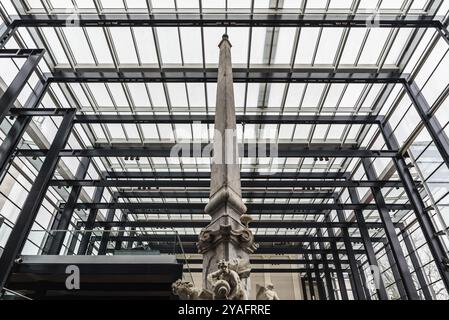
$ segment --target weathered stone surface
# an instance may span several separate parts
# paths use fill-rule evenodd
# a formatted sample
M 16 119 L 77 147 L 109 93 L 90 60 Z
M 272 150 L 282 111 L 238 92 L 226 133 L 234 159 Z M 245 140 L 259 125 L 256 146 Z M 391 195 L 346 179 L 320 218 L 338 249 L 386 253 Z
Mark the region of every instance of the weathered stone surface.
M 217 86 L 214 143 L 214 156 L 211 168 L 211 186 L 209 202 L 204 211 L 212 217 L 211 223 L 203 229 L 199 237 L 198 248 L 203 255 L 203 289 L 213 292 L 214 288 L 207 276 L 217 273 L 219 261 L 231 261 L 235 259 L 249 263 L 249 255 L 257 248 L 252 232 L 242 222 L 240 218 L 244 215 L 244 221 L 248 221 L 247 208 L 242 200 L 239 159 L 236 129 L 236 122 L 233 85 L 231 53 L 231 45 L 226 34 L 219 45 L 220 53 Z M 246 277 L 240 278 L 239 287 L 246 292 L 241 297 L 249 297 L 249 271 Z

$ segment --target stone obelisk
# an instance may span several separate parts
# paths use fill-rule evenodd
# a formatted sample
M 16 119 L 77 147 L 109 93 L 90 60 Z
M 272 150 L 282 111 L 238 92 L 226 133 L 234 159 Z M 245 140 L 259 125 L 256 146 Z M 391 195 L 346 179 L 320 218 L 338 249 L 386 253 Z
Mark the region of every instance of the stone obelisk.
M 214 153 L 211 168 L 211 183 L 209 203 L 205 206 L 205 212 L 211 216 L 211 223 L 202 230 L 199 239 L 198 246 L 199 252 L 203 254 L 203 289 L 213 290 L 207 280 L 207 275 L 217 270 L 217 263 L 221 260 L 231 261 L 236 258 L 249 263 L 249 256 L 257 247 L 252 233 L 242 222 L 247 209 L 242 199 L 236 122 L 231 54 L 231 46 L 227 35 L 223 35 L 219 48 L 220 52 L 219 57 L 216 103 L 214 141 Z M 244 289 L 249 293 L 249 277 L 243 280 Z

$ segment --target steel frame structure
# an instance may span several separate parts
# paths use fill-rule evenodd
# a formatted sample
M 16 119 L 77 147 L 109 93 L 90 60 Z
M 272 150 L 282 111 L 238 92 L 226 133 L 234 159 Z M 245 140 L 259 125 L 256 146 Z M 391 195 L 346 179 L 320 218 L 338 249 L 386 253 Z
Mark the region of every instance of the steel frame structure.
M 176 174 L 170 173 L 160 176 L 147 176 L 139 180 L 114 172 L 104 173 L 101 180 L 84 180 L 92 157 L 105 157 L 146 156 L 150 153 L 166 157 L 171 146 L 155 145 L 142 148 L 96 146 L 92 149 L 68 150 L 64 148 L 75 124 L 102 123 L 190 123 L 196 121 L 212 124 L 212 116 L 173 117 L 169 116 L 102 116 L 76 115 L 76 109 L 36 109 L 51 83 L 97 82 L 216 82 L 216 70 L 189 70 L 188 75 L 181 70 L 166 70 L 118 72 L 72 72 L 58 71 L 45 75 L 23 109 L 12 108 L 14 103 L 44 54 L 43 49 L 14 51 L 1 49 L 0 57 L 27 57 L 25 64 L 0 100 L 0 122 L 8 115 L 17 118 L 0 147 L 0 178 L 6 172 L 13 157 L 46 157 L 0 258 L 0 289 L 5 286 L 10 272 L 27 238 L 48 187 L 72 186 L 68 200 L 60 209 L 52 225 L 54 231 L 67 229 L 75 209 L 89 210 L 88 219 L 77 224 L 77 228 L 85 230 L 78 249 L 78 254 L 89 254 L 96 242 L 100 242 L 100 254 L 107 254 L 109 241 L 123 242 L 144 241 L 154 242 L 161 252 L 170 252 L 174 249 L 162 242 L 169 242 L 171 235 L 110 235 L 108 231 L 114 228 L 134 228 L 157 227 L 202 227 L 207 221 L 129 221 L 125 218 L 119 222 L 113 221 L 114 210 L 121 209 L 136 213 L 140 209 L 147 213 L 152 209 L 201 211 L 203 204 L 167 204 L 119 202 L 118 198 L 129 198 L 136 196 L 136 192 L 118 192 L 111 203 L 100 203 L 105 187 L 130 187 L 151 188 L 177 185 L 176 181 L 164 182 L 161 178 L 172 179 Z M 350 275 L 353 295 L 359 299 L 370 299 L 359 258 L 365 255 L 370 266 L 378 264 L 373 242 L 381 242 L 386 249 L 401 297 L 411 299 L 419 299 L 398 239 L 397 225 L 391 221 L 389 210 L 413 210 L 434 258 L 445 287 L 449 289 L 448 255 L 436 232 L 402 154 L 386 119 L 378 116 L 239 116 L 237 122 L 259 124 L 372 124 L 378 126 L 388 150 L 363 150 L 359 148 L 333 148 L 323 147 L 312 149 L 296 145 L 280 148 L 280 156 L 360 158 L 369 180 L 354 181 L 347 175 L 300 176 L 290 175 L 275 177 L 269 182 L 258 182 L 257 178 L 243 175 L 243 187 L 256 188 L 272 184 L 272 188 L 348 188 L 352 203 L 340 203 L 339 197 L 330 192 L 325 196 L 333 198 L 334 202 L 323 204 L 261 205 L 253 204 L 254 210 L 301 212 L 305 214 L 311 211 L 325 216 L 325 221 L 254 221 L 254 226 L 260 228 L 267 227 L 316 228 L 318 233 L 311 235 L 256 236 L 261 243 L 283 243 L 276 246 L 261 246 L 258 253 L 303 254 L 305 259 L 292 260 L 292 264 L 304 264 L 306 268 L 286 269 L 274 269 L 269 272 L 297 272 L 306 274 L 311 298 L 317 295 L 314 289 L 316 283 L 319 299 L 326 298 L 325 285 L 329 299 L 336 299 L 331 279 L 332 272 L 337 275 L 342 299 L 348 299 L 343 273 Z M 346 17 L 329 16 L 312 19 L 298 15 L 228 15 L 224 16 L 166 15 L 151 14 L 142 16 L 134 15 L 120 16 L 106 15 L 78 17 L 80 26 L 114 27 L 119 26 L 223 26 L 366 27 L 366 16 Z M 235 82 L 286 83 L 377 83 L 402 85 L 410 98 L 445 162 L 449 166 L 449 141 L 416 84 L 405 75 L 397 73 L 362 73 L 303 72 L 294 69 L 276 70 L 256 70 L 235 70 Z M 21 150 L 17 147 L 33 116 L 62 116 L 63 120 L 53 142 L 48 150 Z M 68 20 L 64 16 L 36 15 L 24 15 L 0 29 L 0 49 L 22 27 L 66 26 Z M 407 17 L 402 19 L 381 19 L 378 27 L 407 28 L 435 28 L 443 39 L 449 43 L 446 27 L 439 20 Z M 401 181 L 382 181 L 373 173 L 369 158 L 392 158 Z M 55 180 L 53 176 L 60 157 L 82 157 L 82 164 L 78 169 L 74 180 Z M 419 268 L 406 229 L 400 230 L 425 298 L 431 297 L 425 279 Z M 410 204 L 386 204 L 381 191 L 382 187 L 401 187 L 406 191 Z M 47 254 L 59 254 L 65 237 L 56 232 L 54 237 L 47 239 L 45 250 Z M 83 186 L 96 186 L 92 204 L 77 203 Z M 375 200 L 373 204 L 361 203 L 356 191 L 358 187 L 370 188 Z M 378 210 L 382 219 L 381 223 L 365 222 L 364 210 Z M 202 188 L 208 186 L 207 180 L 190 182 L 179 179 L 178 187 Z M 384 229 L 387 238 L 370 236 L 369 229 Z M 109 209 L 106 221 L 96 221 L 99 209 Z M 389 299 L 382 282 L 377 292 L 379 299 Z M 196 242 L 196 235 L 181 235 L 183 242 Z M 196 247 L 192 244 L 184 246 L 183 252 L 196 254 Z M 342 210 L 354 211 L 355 220 L 348 221 Z M 91 236 L 94 228 L 101 228 L 106 231 L 102 236 Z M 204 197 L 205 193 L 184 191 L 186 196 Z M 350 236 L 348 228 L 356 228 L 361 233 L 359 237 Z M 331 221 L 329 214 L 331 210 L 337 211 L 337 220 Z M 354 243 L 363 243 L 363 249 L 354 249 Z M 270 258 L 266 263 L 285 263 Z M 208 178 L 207 173 L 190 178 Z M 256 192 L 245 191 L 248 197 L 254 196 Z M 287 243 L 308 243 L 304 247 Z M 252 272 L 267 272 L 267 269 L 256 269 Z M 340 259 L 339 254 L 347 255 L 347 260 Z M 328 179 L 315 181 L 295 179 Z M 334 229 L 339 229 L 339 233 L 334 235 Z M 325 228 L 327 236 L 322 235 Z

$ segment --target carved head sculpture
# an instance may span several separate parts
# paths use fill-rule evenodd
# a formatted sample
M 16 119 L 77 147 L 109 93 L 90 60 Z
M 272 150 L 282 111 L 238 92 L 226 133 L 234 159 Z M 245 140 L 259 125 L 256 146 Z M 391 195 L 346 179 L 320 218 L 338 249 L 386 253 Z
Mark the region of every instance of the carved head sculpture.
M 225 260 L 220 260 L 218 263 L 218 269 L 226 273 L 229 273 L 229 262 Z
M 227 298 L 229 295 L 231 290 L 230 286 L 228 282 L 224 280 L 219 280 L 215 283 L 214 288 L 214 299 L 216 300 L 227 299 Z
M 273 290 L 274 289 L 274 285 L 272 283 L 268 283 L 266 287 L 268 290 Z
M 186 294 L 190 294 L 194 287 L 192 283 L 185 281 L 180 280 L 182 279 L 178 279 L 177 281 L 172 284 L 172 288 L 173 294 L 178 295 Z

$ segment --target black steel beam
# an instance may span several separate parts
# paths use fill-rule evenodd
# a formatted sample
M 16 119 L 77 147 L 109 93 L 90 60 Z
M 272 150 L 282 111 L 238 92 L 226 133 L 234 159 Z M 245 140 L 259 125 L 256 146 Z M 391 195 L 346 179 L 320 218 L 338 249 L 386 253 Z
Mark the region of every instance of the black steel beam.
M 353 295 L 360 300 L 364 300 L 364 296 L 361 287 L 362 289 L 361 279 L 357 277 L 357 260 L 355 256 L 355 251 L 350 240 L 350 236 L 349 231 L 347 227 L 343 227 L 341 230 L 341 234 L 343 237 L 344 243 L 348 258 L 351 270 L 353 277 L 353 282 L 354 286 L 353 291 Z M 344 211 L 340 209 L 336 210 L 337 214 L 337 218 L 338 222 L 344 224 L 348 223 L 346 220 Z M 346 287 L 344 280 L 339 279 L 339 285 Z M 336 204 L 341 204 L 338 195 L 334 200 Z M 331 232 L 330 235 L 334 235 L 334 231 L 330 228 Z M 365 223 L 365 227 L 368 228 L 366 221 Z M 338 249 L 334 248 L 333 250 L 335 251 Z M 356 226 L 359 226 L 358 222 Z
M 331 237 L 321 237 L 302 235 L 259 235 L 255 235 L 256 242 L 262 243 L 273 242 L 281 243 L 290 242 L 343 242 L 343 237 L 339 236 Z M 127 241 L 131 240 L 135 241 L 152 242 L 173 242 L 175 238 L 174 234 L 138 234 L 134 236 L 121 236 L 109 235 L 109 241 Z M 181 234 L 179 237 L 183 243 L 186 242 L 198 242 L 198 234 L 193 234 L 187 235 Z M 361 243 L 362 241 L 362 237 L 351 237 L 350 242 Z M 381 242 L 386 239 L 382 237 L 372 237 L 370 241 L 377 242 Z M 100 241 L 104 238 L 101 236 L 91 236 L 92 241 Z
M 66 232 L 59 232 L 59 230 L 63 230 L 68 230 L 73 214 L 74 206 L 78 200 L 82 187 L 78 186 L 74 186 L 71 190 L 68 198 L 63 208 L 59 210 L 56 214 L 52 224 L 51 230 L 58 230 L 55 232 L 51 232 L 46 241 L 44 248 L 44 253 L 51 255 L 58 255 L 63 245 L 64 240 L 66 236 Z M 91 160 L 90 158 L 82 158 L 78 167 L 75 177 L 82 179 L 86 176 Z
M 315 275 L 317 285 L 319 300 L 326 300 L 326 294 L 323 282 L 321 275 L 321 272 L 325 273 L 325 269 L 319 268 L 318 264 L 313 264 L 313 271 Z M 314 261 L 317 257 L 317 255 L 313 252 L 311 256 Z M 316 249 L 313 241 L 310 244 L 311 248 Z M 323 256 L 324 255 L 320 256 L 323 257 Z
M 307 268 L 252 268 L 250 273 L 302 273 L 307 272 Z M 319 291 L 323 296 L 323 298 L 319 297 L 319 300 L 326 300 L 325 297 L 322 285 L 322 278 L 318 278 L 318 285 Z M 203 269 L 201 268 L 193 268 L 187 269 L 188 268 L 184 269 L 184 273 L 188 273 L 189 271 L 193 273 L 201 273 Z M 324 271 L 324 269 L 322 268 L 314 268 L 314 274 Z M 330 270 L 334 271 L 334 268 Z M 314 280 L 317 277 L 313 277 Z
M 118 178 L 139 179 L 152 179 L 156 178 L 163 179 L 210 179 L 211 175 L 209 171 L 196 171 L 192 172 L 188 171 L 183 172 L 181 171 L 160 171 L 142 172 L 136 171 L 132 172 L 128 171 L 109 171 L 104 173 L 105 177 L 114 179 Z M 241 172 L 241 178 L 244 179 L 344 179 L 350 176 L 350 172 L 274 172 L 271 174 L 267 174 L 255 172 Z
M 93 229 L 93 224 L 95 221 L 97 216 L 98 210 L 99 209 L 91 209 L 89 212 L 86 223 L 84 227 L 85 232 L 83 232 L 80 244 L 78 248 L 78 255 L 85 255 L 87 251 L 89 244 L 90 238 L 92 234 L 91 230 Z M 97 187 L 94 194 L 93 199 L 96 201 L 101 201 L 103 195 L 104 189 L 104 187 Z
M 137 228 L 202 228 L 206 226 L 210 223 L 210 220 L 197 220 L 193 219 L 185 220 L 165 220 L 161 219 L 153 220 L 146 220 L 132 221 L 114 221 L 110 222 L 102 221 L 97 221 L 91 225 L 94 228 L 121 228 L 123 227 L 128 228 L 132 227 Z M 315 221 L 287 220 L 255 220 L 250 223 L 251 228 L 319 228 L 357 228 L 358 226 L 356 222 L 331 222 L 325 221 L 321 222 Z M 366 223 L 367 228 L 374 228 L 372 229 L 382 228 L 382 223 L 370 222 Z M 79 225 L 84 225 L 88 222 L 83 221 L 79 221 Z
M 133 211 L 133 213 L 138 213 L 142 210 L 148 210 L 148 213 L 157 210 L 169 211 L 174 210 L 189 213 L 203 212 L 206 203 L 160 202 L 123 202 L 99 203 L 78 203 L 73 207 L 76 209 L 125 209 Z M 357 203 L 344 204 L 326 203 L 315 203 L 311 204 L 307 203 L 290 204 L 272 203 L 247 203 L 248 211 L 252 213 L 270 211 L 268 212 L 280 212 L 290 211 L 294 212 L 303 210 L 308 211 L 343 210 L 376 210 L 377 206 L 375 204 Z M 412 210 L 412 206 L 405 204 L 385 204 L 385 208 L 388 210 Z
M 394 226 L 388 209 L 383 196 L 381 189 L 376 187 L 372 187 L 371 190 L 375 200 L 379 215 L 384 225 L 384 230 L 388 240 L 389 247 L 391 248 L 392 254 L 396 263 L 398 274 L 399 275 L 409 300 L 419 300 L 419 298 L 406 260 Z M 376 179 L 378 178 L 375 170 L 370 160 L 371 159 L 362 159 L 362 164 L 368 179 Z M 401 290 L 400 285 L 398 285 L 398 289 Z
M 37 214 L 40 208 L 48 187 L 48 183 L 53 176 L 59 160 L 59 152 L 66 144 L 72 130 L 73 120 L 75 114 L 72 110 L 64 116 L 46 157 L 40 169 L 23 205 L 20 213 L 13 228 L 0 258 L 0 291 L 4 286 L 8 278 L 15 261 L 25 244 L 26 240 L 33 225 Z
M 294 199 L 327 199 L 333 197 L 333 191 L 322 191 L 318 190 L 312 191 L 300 190 L 288 192 L 282 192 L 271 190 L 269 191 L 243 191 L 241 196 L 245 199 L 264 198 L 281 199 L 285 198 Z M 196 198 L 202 198 L 207 199 L 211 194 L 207 191 L 167 191 L 163 190 L 159 191 L 146 190 L 144 191 L 119 191 L 115 193 L 118 198 L 124 198 L 128 199 L 135 198 L 143 198 L 141 199 L 150 198 L 187 198 L 191 199 Z
M 408 230 L 403 229 L 401 233 L 403 238 L 404 243 L 409 255 L 411 261 L 419 284 L 425 300 L 432 300 L 433 298 L 428 286 L 427 282 L 417 255 L 416 250 L 410 238 L 410 234 L 409 234 Z
M 306 279 L 304 277 L 300 277 L 302 293 L 303 297 L 303 300 L 309 300 L 309 299 L 306 286 Z
M 236 122 L 247 124 L 364 124 L 379 124 L 384 120 L 384 116 L 360 115 L 362 116 L 352 115 L 343 116 L 337 115 L 267 115 L 236 115 Z M 103 115 L 93 114 L 91 115 L 77 115 L 75 119 L 75 123 L 102 124 L 114 124 L 130 123 L 134 124 L 141 123 L 146 124 L 150 123 L 163 124 L 189 124 L 193 123 L 214 124 L 214 116 L 204 114 L 182 115 L 141 114 L 129 115 Z
M 449 167 L 449 139 L 439 121 L 435 115 L 429 114 L 431 108 L 425 98 L 423 94 L 417 85 L 414 81 L 410 81 L 403 84 L 406 91 L 417 111 L 427 130 L 439 152 L 447 167 Z
M 402 279 L 399 271 L 393 254 L 390 246 L 386 240 L 384 247 L 386 253 L 387 259 L 391 268 L 391 270 L 394 280 L 394 282 L 398 291 L 400 298 L 400 299 L 405 300 L 407 299 L 407 293 L 404 287 Z
M 17 26 L 13 24 L 7 24 L 9 25 L 3 24 L 1 25 L 0 26 L 0 49 L 4 49 L 3 48 L 8 41 L 14 34 L 17 29 Z
M 374 268 L 374 267 L 380 270 L 379 266 L 371 239 L 369 232 L 366 226 L 366 222 L 362 210 L 354 210 L 354 212 L 357 222 L 359 225 L 359 231 L 362 238 L 365 251 L 369 265 Z M 379 277 L 379 283 L 375 284 L 376 286 L 376 292 L 378 296 L 379 300 L 388 300 L 388 297 L 382 277 Z M 356 203 L 360 202 L 357 192 L 354 188 L 348 188 L 349 193 L 351 202 L 355 202 Z
M 174 12 L 135 14 L 79 14 L 75 16 L 66 14 L 51 15 L 45 14 L 27 14 L 13 19 L 12 25 L 16 27 L 72 27 L 71 21 L 76 20 L 77 24 L 82 27 L 201 27 L 321 27 L 330 28 L 334 27 L 343 28 L 367 28 L 368 21 L 373 19 L 372 14 L 343 15 L 339 14 L 313 15 L 305 15 L 300 13 L 284 12 L 277 11 L 261 13 L 231 13 L 227 12 L 199 13 L 183 13 L 172 11 Z M 378 27 L 387 28 L 436 28 L 440 26 L 433 17 L 420 15 L 412 16 L 381 15 L 375 22 Z
M 336 299 L 332 280 L 331 269 L 330 271 L 328 260 L 326 255 L 322 255 L 321 257 L 324 271 L 325 282 L 329 300 L 334 300 Z M 325 248 L 324 243 L 322 242 L 318 242 L 318 246 L 320 250 L 326 249 Z M 317 231 L 317 236 L 319 237 L 323 237 L 323 235 L 320 228 Z M 337 268 L 342 267 L 336 263 L 335 268 Z M 315 243 L 312 243 L 314 247 L 315 247 Z M 338 271 L 335 272 L 338 273 Z
M 105 255 L 107 250 L 108 244 L 110 240 L 110 232 L 108 232 L 110 229 L 109 225 L 104 228 L 105 233 L 104 231 L 102 235 L 101 236 L 101 240 L 100 245 L 98 251 L 98 255 Z M 106 217 L 106 222 L 110 222 L 114 220 L 115 210 L 110 208 L 107 212 Z M 119 237 L 124 235 L 121 234 L 117 235 L 119 236 Z M 116 243 L 118 242 L 120 241 L 116 241 Z M 113 200 L 116 201 L 116 199 Z
M 22 90 L 26 85 L 28 80 L 36 69 L 40 60 L 43 56 L 45 50 L 36 49 L 31 51 L 19 50 L 15 50 L 11 57 L 20 58 L 26 58 L 25 62 L 20 69 L 18 73 L 14 78 L 4 93 L 0 98 L 0 122 L 2 122 L 5 117 L 13 106 L 20 94 Z M 6 52 L 7 54 L 10 50 L 0 50 L 0 58 L 5 57 L 2 53 Z
M 302 247 L 298 245 L 284 245 L 272 244 L 265 246 L 263 242 L 257 250 L 257 254 L 277 254 L 281 255 L 288 254 L 307 254 L 313 252 L 320 254 L 332 254 L 330 249 L 321 250 L 315 249 L 317 250 L 307 249 Z M 152 243 L 150 248 L 153 250 L 157 250 L 161 253 L 174 254 L 198 254 L 198 250 L 196 244 L 183 244 L 183 251 L 178 244 L 175 249 L 172 243 L 168 244 Z M 365 250 L 354 250 L 354 254 L 363 254 Z M 343 249 L 339 249 L 338 253 L 343 255 L 347 252 Z M 107 252 L 113 252 L 113 249 L 108 249 Z M 134 241 L 137 239 L 133 238 L 133 239 L 129 241 Z M 138 252 L 139 250 L 135 250 Z
M 253 258 L 255 259 L 250 259 L 250 263 L 254 265 L 262 264 L 267 265 L 300 265 L 310 263 L 319 265 L 324 263 L 321 259 L 311 260 L 299 259 L 265 258 Z M 186 261 L 189 265 L 198 264 L 202 264 L 204 259 L 187 258 L 189 259 L 178 258 L 178 263 L 186 263 Z M 336 264 L 331 258 L 326 261 L 330 264 Z M 339 260 L 343 264 L 348 264 L 348 260 Z M 345 269 L 337 266 L 336 265 L 335 270 L 341 269 L 343 270 Z
M 381 180 L 371 181 L 365 180 L 361 181 L 349 180 L 325 180 L 321 181 L 317 180 L 253 180 L 242 180 L 241 184 L 243 189 L 254 188 L 307 188 L 311 190 L 314 188 L 346 188 L 351 187 L 356 188 L 363 187 L 367 188 L 372 187 L 402 187 L 402 182 L 397 180 Z M 67 187 L 79 185 L 87 187 L 97 187 L 101 186 L 106 187 L 131 188 L 210 188 L 210 180 L 149 180 L 135 179 L 129 180 L 103 179 L 101 180 L 51 180 L 51 186 L 62 187 Z M 401 208 L 408 208 L 407 203 Z M 286 191 L 284 190 L 275 190 L 278 191 Z M 400 206 L 396 205 L 397 209 Z
M 449 259 L 448 254 L 443 244 L 437 236 L 435 236 L 436 230 L 429 213 L 426 211 L 426 207 L 414 182 L 411 174 L 403 157 L 397 157 L 393 159 L 398 175 L 404 184 L 404 188 L 410 202 L 414 208 L 415 215 L 434 259 L 442 280 L 445 286 L 446 290 L 449 290 L 449 270 L 445 264 Z M 393 149 L 398 147 L 398 143 L 388 122 L 385 122 L 380 129 L 386 143 L 387 148 Z
M 12 159 L 16 149 L 32 118 L 21 114 L 15 120 L 7 135 L 4 139 L 0 146 L 0 181 L 2 181 L 8 167 Z M 25 110 L 37 109 L 44 96 L 47 89 L 47 85 L 48 83 L 44 81 L 39 81 L 35 88 L 33 92 L 27 100 L 24 105 L 22 109 Z
M 87 83 L 91 82 L 118 83 L 137 82 L 148 83 L 155 82 L 159 83 L 182 82 L 207 82 L 216 83 L 217 79 L 218 71 L 207 72 L 202 70 L 186 72 L 172 72 L 168 70 L 160 70 L 153 72 L 72 72 L 56 71 L 52 74 L 46 74 L 47 79 L 53 83 Z M 406 75 L 402 75 L 398 72 L 384 73 L 337 73 L 333 72 L 329 73 L 323 72 L 291 72 L 289 69 L 284 72 L 249 72 L 245 71 L 239 72 L 233 72 L 233 79 L 235 83 L 376 83 L 385 84 L 390 83 L 395 84 L 402 83 Z
M 289 143 L 272 144 L 268 143 L 252 143 L 239 146 L 239 154 L 243 157 L 284 157 L 307 158 L 392 158 L 397 155 L 397 151 L 375 150 L 369 150 L 357 148 L 353 144 L 348 147 L 340 145 L 321 145 L 317 147 L 305 144 Z M 97 145 L 93 148 L 87 149 L 83 149 L 61 150 L 60 157 L 148 157 L 200 157 L 211 158 L 211 144 L 188 143 L 153 143 L 139 146 L 121 145 L 112 146 Z M 48 151 L 41 149 L 18 149 L 15 156 L 30 157 L 44 157 Z
M 362 284 L 365 295 L 366 300 L 371 300 L 371 295 L 369 289 L 367 285 L 367 281 L 362 265 L 363 264 L 359 261 L 357 261 L 357 264 L 361 281 L 362 281 Z

